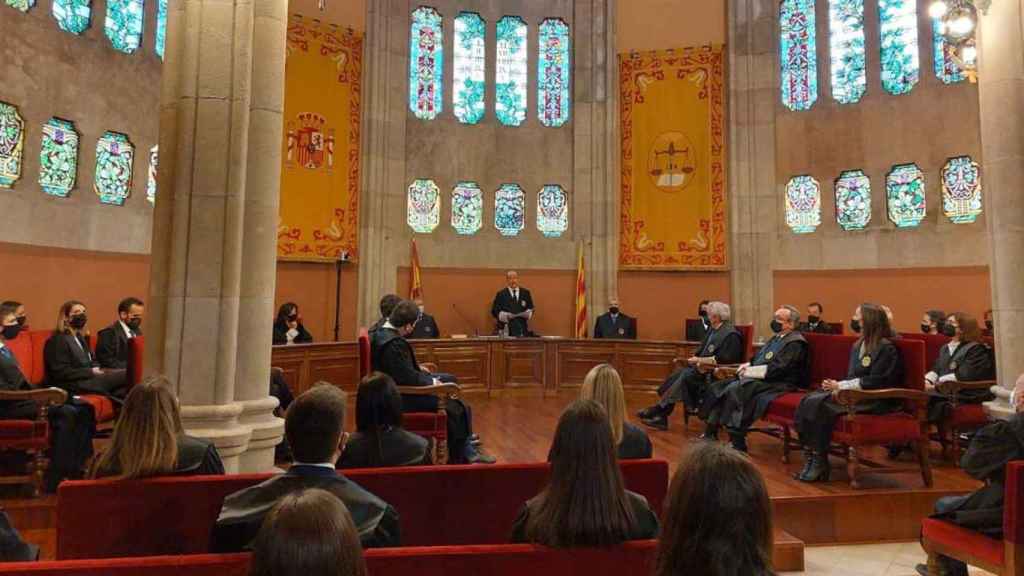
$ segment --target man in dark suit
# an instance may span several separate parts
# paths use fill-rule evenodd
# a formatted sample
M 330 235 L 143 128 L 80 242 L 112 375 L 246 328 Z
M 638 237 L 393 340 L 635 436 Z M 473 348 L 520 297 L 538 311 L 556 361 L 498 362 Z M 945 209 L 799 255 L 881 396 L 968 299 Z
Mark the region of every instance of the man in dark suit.
M 517 271 L 510 271 L 506 273 L 507 286 L 496 294 L 492 304 L 491 314 L 497 320 L 497 330 L 511 337 L 517 337 L 534 336 L 528 326 L 528 321 L 533 317 L 534 305 L 530 291 L 519 286 Z
M 381 316 L 374 324 L 369 327 L 368 332 L 371 333 L 377 330 L 385 323 L 386 323 L 391 313 L 394 309 L 402 300 L 402 298 L 394 294 L 387 294 L 380 300 L 379 307 Z
M 346 505 L 364 547 L 395 547 L 400 545 L 399 513 L 387 503 L 336 471 L 335 464 L 341 454 L 344 441 L 344 421 L 346 413 L 346 394 L 338 388 L 326 383 L 320 383 L 295 399 L 287 413 L 285 424 L 285 433 L 294 455 L 294 462 L 287 473 L 275 476 L 259 484 L 242 490 L 226 497 L 212 534 L 212 550 L 219 553 L 236 552 L 248 549 L 260 529 L 265 516 L 282 496 L 309 488 L 320 488 L 334 494 Z
M 817 302 L 813 302 L 807 306 L 807 321 L 800 323 L 798 331 L 805 333 L 834 334 L 834 332 L 831 326 L 823 320 L 822 316 L 823 310 L 822 305 Z
M 594 338 L 623 339 L 637 339 L 636 319 L 620 312 L 620 303 L 618 297 L 612 297 L 609 301 L 609 307 L 608 312 L 598 317 L 594 329 Z
M 413 332 L 409 335 L 408 339 L 433 339 L 440 338 L 441 334 L 438 326 L 433 316 L 426 314 L 422 298 L 416 298 L 415 303 L 419 311 L 419 316 L 415 324 Z
M 141 327 L 144 311 L 144 302 L 131 296 L 121 301 L 118 306 L 118 320 L 111 325 L 99 331 L 96 352 L 96 359 L 102 369 L 126 369 L 129 350 L 129 341 L 141 334 Z

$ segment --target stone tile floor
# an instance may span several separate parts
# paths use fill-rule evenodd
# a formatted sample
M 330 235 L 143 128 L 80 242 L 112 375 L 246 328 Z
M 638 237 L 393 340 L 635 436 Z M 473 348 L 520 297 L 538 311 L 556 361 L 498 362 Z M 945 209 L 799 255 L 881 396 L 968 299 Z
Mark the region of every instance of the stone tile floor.
M 906 543 L 807 547 L 805 551 L 805 572 L 791 573 L 811 576 L 917 576 L 915 564 L 926 562 L 926 555 L 917 542 Z M 970 576 L 992 576 L 988 572 L 978 569 L 971 569 Z

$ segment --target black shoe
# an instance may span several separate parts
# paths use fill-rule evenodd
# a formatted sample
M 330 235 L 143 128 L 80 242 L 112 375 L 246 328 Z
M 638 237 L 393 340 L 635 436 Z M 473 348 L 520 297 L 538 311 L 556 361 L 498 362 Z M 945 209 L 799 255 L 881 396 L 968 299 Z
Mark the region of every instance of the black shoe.
M 642 410 L 637 413 L 637 417 L 641 419 L 641 420 L 654 418 L 662 415 L 662 407 L 659 405 L 653 405 Z
M 749 453 L 749 451 L 745 436 L 744 435 L 729 433 L 732 448 L 735 450 L 744 453 Z
M 798 480 L 802 477 L 807 475 L 811 468 L 813 457 L 813 453 L 810 449 L 804 448 L 803 451 L 804 465 L 800 472 L 793 475 L 793 478 Z
M 818 482 L 828 482 L 831 470 L 829 460 L 827 454 L 818 454 L 816 451 L 811 458 L 812 463 L 806 475 L 799 477 L 798 480 L 809 483 Z
M 669 428 L 667 417 L 659 415 L 654 417 L 642 419 L 643 424 L 651 428 L 663 431 L 667 431 Z
M 898 459 L 904 451 L 910 450 L 912 448 L 907 444 L 897 444 L 893 445 L 889 445 L 887 448 L 887 457 L 892 460 Z
M 465 451 L 465 461 L 469 464 L 493 464 L 497 462 L 496 458 L 480 450 L 471 444 L 468 444 Z
M 915 567 L 916 572 L 921 576 L 931 576 L 931 575 L 926 564 L 917 564 Z

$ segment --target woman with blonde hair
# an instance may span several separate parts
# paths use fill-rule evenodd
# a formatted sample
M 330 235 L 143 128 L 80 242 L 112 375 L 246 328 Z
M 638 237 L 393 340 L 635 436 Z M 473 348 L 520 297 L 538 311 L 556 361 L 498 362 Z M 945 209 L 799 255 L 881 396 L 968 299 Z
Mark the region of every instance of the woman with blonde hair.
M 98 460 L 90 472 L 90 478 L 114 477 L 120 479 L 133 479 L 171 475 L 197 475 L 224 474 L 224 468 L 215 446 L 207 441 L 184 435 L 177 401 L 169 389 L 170 382 L 163 376 L 152 376 L 132 388 L 126 399 L 114 431 L 110 447 Z
M 61 388 L 72 394 L 89 394 L 106 395 L 115 399 L 123 399 L 126 393 L 127 379 L 125 369 L 101 369 L 92 354 L 90 346 L 90 334 L 87 327 L 88 318 L 86 306 L 81 301 L 71 300 L 63 304 L 59 310 L 55 330 L 44 346 L 44 366 L 47 385 Z
M 586 400 L 594 400 L 604 408 L 608 415 L 619 459 L 646 459 L 652 457 L 653 449 L 650 439 L 644 431 L 626 420 L 626 407 L 621 379 L 615 368 L 609 364 L 601 364 L 591 369 L 585 378 L 579 398 Z

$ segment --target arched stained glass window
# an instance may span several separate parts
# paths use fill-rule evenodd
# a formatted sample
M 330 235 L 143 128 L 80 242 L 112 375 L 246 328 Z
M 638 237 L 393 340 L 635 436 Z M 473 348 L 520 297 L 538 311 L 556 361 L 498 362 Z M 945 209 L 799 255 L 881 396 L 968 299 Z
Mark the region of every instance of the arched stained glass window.
M 124 134 L 108 131 L 101 137 L 97 143 L 94 188 L 102 203 L 121 206 L 130 195 L 133 173 L 134 147 Z
M 833 98 L 841 104 L 857 103 L 862 98 L 866 90 L 864 14 L 864 0 L 829 0 L 831 88 Z
M 51 12 L 61 30 L 78 35 L 85 31 L 90 26 L 91 18 L 91 0 L 53 0 L 52 5 Z
M 155 204 L 157 189 L 157 182 L 159 159 L 159 146 L 154 146 L 150 149 L 149 158 L 147 190 L 147 199 L 151 204 Z
M 425 120 L 433 120 L 443 111 L 443 72 L 444 68 L 443 49 L 443 31 L 441 15 L 432 7 L 419 7 L 412 14 L 412 23 L 410 28 L 409 91 L 409 107 L 416 117 Z
M 476 233 L 482 228 L 483 216 L 483 193 L 477 184 L 472 182 L 461 182 L 452 190 L 452 206 L 451 210 L 452 226 L 458 235 L 472 235 Z
M 417 179 L 408 187 L 407 210 L 407 223 L 416 233 L 432 233 L 440 223 L 440 196 L 439 189 L 433 180 Z
M 40 156 L 40 169 L 38 182 L 45 193 L 57 197 L 67 197 L 76 185 L 80 138 L 72 122 L 57 118 L 52 118 L 43 126 L 42 133 Z
M 810 176 L 805 175 L 792 178 L 786 186 L 786 224 L 795 234 L 802 234 L 813 233 L 821 223 L 821 198 L 819 181 Z
M 112 45 L 116 50 L 129 54 L 134 53 L 140 46 L 142 37 L 144 17 L 144 0 L 108 0 L 105 24 L 105 32 Z
M 963 71 L 957 64 L 952 56 L 955 52 L 955 48 L 946 42 L 939 30 L 940 23 L 940 19 L 936 18 L 932 23 L 934 66 L 934 70 L 936 77 L 946 84 L 953 84 L 961 82 L 965 80 L 966 76 Z
M 538 194 L 537 207 L 537 229 L 546 237 L 559 238 L 568 228 L 568 196 L 562 187 L 555 185 L 545 185 Z
M 168 0 L 158 0 L 157 15 L 157 20 L 154 50 L 162 61 L 164 56 L 166 40 L 166 36 Z
M 943 206 L 944 214 L 954 223 L 973 223 L 982 212 L 982 184 L 979 166 L 968 155 L 949 159 L 942 172 Z
M 926 215 L 925 184 L 923 172 L 914 164 L 895 165 L 886 177 L 886 185 L 887 207 L 889 219 L 899 228 L 917 227 Z
M 495 112 L 500 122 L 507 126 L 519 126 L 525 121 L 527 109 L 528 66 L 527 55 L 528 27 L 521 17 L 514 16 L 505 16 L 498 21 L 496 31 L 496 95 Z
M 571 104 L 570 89 L 571 64 L 570 60 L 571 50 L 571 39 L 568 25 L 560 19 L 548 19 L 543 21 L 539 28 L 537 81 L 538 91 L 538 117 L 543 125 L 549 127 L 558 127 L 563 125 L 569 120 Z
M 9 6 L 18 10 L 22 12 L 26 12 L 30 9 L 35 6 L 35 0 L 5 0 L 5 3 Z
M 454 20 L 453 72 L 452 95 L 454 116 L 463 124 L 476 124 L 483 118 L 485 111 L 485 89 L 486 85 L 485 74 L 486 52 L 485 44 L 486 24 L 479 14 L 468 12 L 462 12 Z
M 881 83 L 886 92 L 895 95 L 909 93 L 919 81 L 920 71 L 918 39 L 917 0 L 879 0 L 878 5 L 880 25 L 881 49 Z
M 843 171 L 835 183 L 836 221 L 844 231 L 863 230 L 871 220 L 871 200 L 870 179 L 860 170 Z
M 815 0 L 782 0 L 780 8 L 780 22 L 781 34 L 779 47 L 780 53 L 782 102 L 789 109 L 795 111 L 809 110 L 817 100 L 818 94 L 816 53 Z
M 0 101 L 0 187 L 11 188 L 21 175 L 25 127 L 24 121 L 16 107 Z
M 525 227 L 525 195 L 521 187 L 515 184 L 503 184 L 495 194 L 495 226 L 502 236 L 517 236 Z

